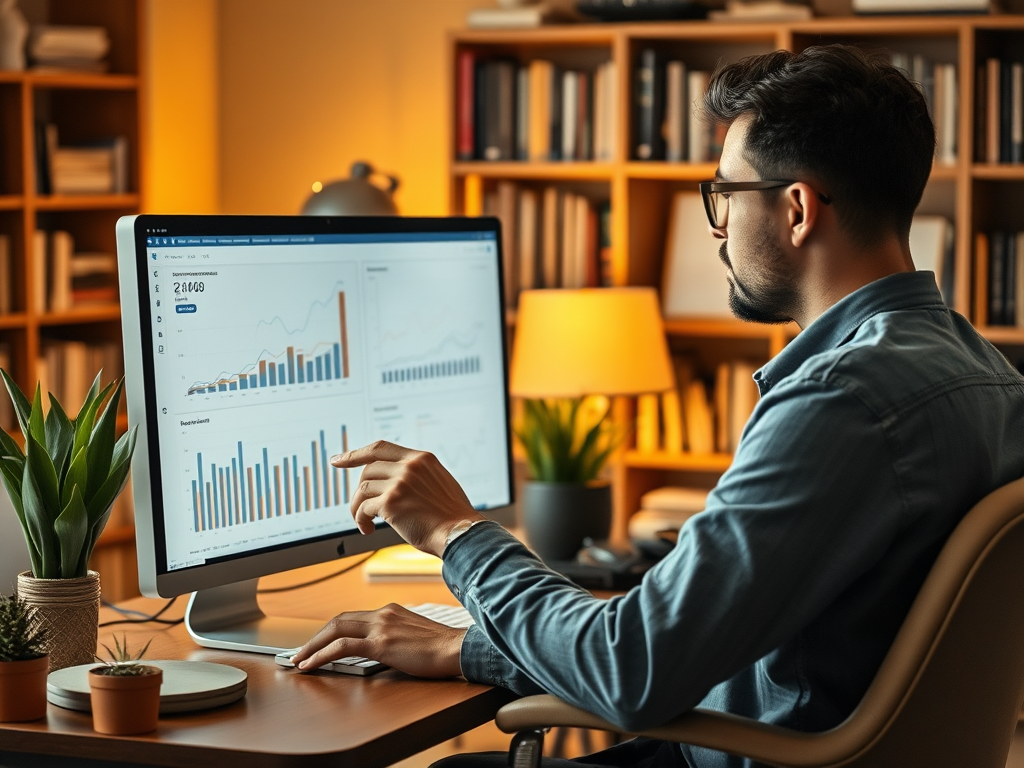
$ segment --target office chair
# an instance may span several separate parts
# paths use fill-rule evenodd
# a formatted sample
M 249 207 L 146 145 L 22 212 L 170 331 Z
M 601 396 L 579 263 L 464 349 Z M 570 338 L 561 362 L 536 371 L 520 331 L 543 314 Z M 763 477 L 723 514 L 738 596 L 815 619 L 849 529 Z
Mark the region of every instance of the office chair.
M 733 715 L 697 708 L 669 722 L 638 734 L 727 752 L 777 766 L 872 768 L 939 765 L 1004 768 L 1024 697 L 1024 477 L 993 492 L 978 503 L 957 526 L 935 562 L 877 674 L 855 711 L 839 726 L 821 733 L 803 733 Z M 502 707 L 495 722 L 505 733 L 515 733 L 509 765 L 527 766 L 539 759 L 544 728 L 558 725 L 618 731 L 616 726 L 551 695 L 525 697 Z

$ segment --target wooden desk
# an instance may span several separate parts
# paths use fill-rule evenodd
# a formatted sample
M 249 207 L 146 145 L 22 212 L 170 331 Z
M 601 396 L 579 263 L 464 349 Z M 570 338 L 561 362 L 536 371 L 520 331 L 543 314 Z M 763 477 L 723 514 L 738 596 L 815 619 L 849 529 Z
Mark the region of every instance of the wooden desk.
M 201 712 L 162 716 L 156 733 L 135 737 L 109 737 L 93 732 L 90 715 L 49 705 L 46 720 L 22 724 L 0 724 L 0 752 L 21 752 L 192 768 L 204 764 L 253 768 L 288 766 L 384 766 L 417 753 L 493 719 L 495 711 L 515 696 L 501 689 L 456 680 L 422 681 L 391 669 L 368 678 L 327 673 L 302 675 L 275 665 L 272 656 L 205 649 L 195 645 L 182 624 L 171 628 L 129 624 L 100 629 L 100 641 L 110 644 L 112 631 L 125 632 L 133 648 L 153 638 L 147 658 L 223 662 L 248 673 L 247 697 L 229 706 Z M 260 597 L 261 606 L 269 613 L 327 620 L 342 610 L 371 609 L 392 602 L 409 605 L 427 602 L 456 603 L 442 583 L 365 584 L 358 569 L 315 586 Z M 264 579 L 260 587 L 275 587 L 301 582 L 338 570 L 344 562 L 316 566 Z M 152 614 L 164 602 L 138 597 L 123 606 Z M 187 599 L 183 596 L 165 616 L 175 618 L 183 615 Z M 119 617 L 105 608 L 100 622 Z

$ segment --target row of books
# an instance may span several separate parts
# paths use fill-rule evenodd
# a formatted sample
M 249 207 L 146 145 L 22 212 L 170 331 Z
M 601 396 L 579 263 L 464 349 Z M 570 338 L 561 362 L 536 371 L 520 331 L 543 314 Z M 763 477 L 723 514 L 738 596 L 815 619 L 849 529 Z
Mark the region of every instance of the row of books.
M 92 72 L 104 72 L 109 68 L 105 58 L 110 48 L 110 41 L 106 28 L 96 26 L 45 25 L 36 25 L 32 30 L 28 43 L 28 52 L 33 62 L 33 68 L 38 71 L 50 70 L 59 71 L 68 70 Z
M 128 191 L 128 147 L 126 137 L 120 136 L 80 143 L 70 146 L 60 146 L 57 125 L 40 123 L 36 126 L 36 173 L 37 193 L 42 194 L 120 194 Z
M 494 161 L 609 160 L 613 153 L 617 112 L 615 63 L 606 62 L 591 70 L 564 69 L 547 60 L 538 59 L 525 64 L 506 59 L 479 60 L 473 51 L 461 51 L 458 58 L 456 145 L 457 159 Z
M 977 161 L 987 163 L 1024 163 L 1024 63 L 989 58 L 978 65 L 976 73 L 975 144 L 975 157 Z
M 952 164 L 956 162 L 958 135 L 957 66 L 951 63 L 937 63 L 920 54 L 912 54 L 901 52 L 894 52 L 891 57 L 893 65 L 903 70 L 913 82 L 917 83 L 921 89 L 934 123 L 936 134 L 936 159 L 939 163 Z
M 987 300 L 985 304 L 985 325 L 996 326 L 1015 326 L 1024 328 L 1024 232 L 995 231 L 988 233 L 977 233 L 976 238 L 976 258 L 983 264 L 987 263 Z
M 665 62 L 655 49 L 643 49 L 640 54 L 635 74 L 633 122 L 634 128 L 633 156 L 639 160 L 709 162 L 720 157 L 725 128 L 703 119 L 699 105 L 710 80 L 710 72 L 689 69 L 683 61 L 675 60 Z
M 44 341 L 37 365 L 38 382 L 42 391 L 52 393 L 72 419 L 76 416 L 97 373 L 102 370 L 102 380 L 104 384 L 123 376 L 124 371 L 121 346 L 115 342 L 94 342 L 51 340 Z M 44 397 L 44 404 L 48 409 L 49 401 Z M 120 405 L 124 408 L 124 397 Z
M 610 263 L 610 205 L 606 202 L 595 203 L 585 196 L 556 186 L 539 188 L 502 180 L 484 198 L 484 213 L 497 216 L 502 222 L 506 302 L 509 307 L 516 306 L 520 290 L 536 288 L 573 288 L 607 286 L 611 284 Z
M 58 230 L 51 232 L 36 230 L 33 240 L 34 258 L 37 272 L 35 306 L 40 311 L 62 311 L 87 306 L 114 304 L 118 301 L 116 258 L 113 254 L 89 252 L 75 252 L 73 237 L 66 231 Z
M 660 395 L 653 394 L 637 397 L 636 448 L 641 453 L 667 452 L 671 454 L 692 453 L 697 454 L 732 453 L 738 445 L 741 433 L 760 396 L 752 377 L 758 366 L 746 360 L 739 359 L 718 363 L 712 377 L 706 378 L 698 374 L 692 361 L 687 358 L 675 358 L 676 388 Z

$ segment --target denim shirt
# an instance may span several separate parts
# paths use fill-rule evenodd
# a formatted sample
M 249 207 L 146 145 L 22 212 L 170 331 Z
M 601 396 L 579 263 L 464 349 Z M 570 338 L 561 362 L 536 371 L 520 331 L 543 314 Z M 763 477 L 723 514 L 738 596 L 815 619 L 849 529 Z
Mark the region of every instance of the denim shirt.
M 520 693 L 550 692 L 631 731 L 657 725 L 698 705 L 804 731 L 821 731 L 837 725 L 851 713 L 870 683 L 939 550 L 961 517 L 985 494 L 1024 474 L 1024 378 L 961 316 L 943 306 L 931 272 L 891 274 L 850 294 L 825 312 L 754 376 L 762 395 L 743 433 L 732 464 L 708 498 L 706 509 L 683 525 L 676 547 L 628 594 L 600 600 L 546 567 L 519 541 L 495 524 L 476 525 L 444 552 L 443 578 L 478 623 L 466 635 L 460 654 L 467 679 L 504 686 Z M 746 761 L 708 750 L 681 746 L 689 764 L 701 768 L 751 765 Z

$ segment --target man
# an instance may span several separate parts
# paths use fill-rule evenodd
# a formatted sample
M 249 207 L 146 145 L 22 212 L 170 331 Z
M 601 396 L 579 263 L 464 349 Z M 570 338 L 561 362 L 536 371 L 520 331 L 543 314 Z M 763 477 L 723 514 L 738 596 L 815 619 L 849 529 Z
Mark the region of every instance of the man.
M 934 151 L 934 130 L 920 91 L 889 63 L 844 46 L 830 46 L 758 56 L 726 67 L 714 76 L 704 103 L 710 116 L 729 125 L 716 181 L 702 186 L 712 232 L 719 239 L 735 314 L 755 322 L 797 321 L 803 332 L 754 376 L 762 394 L 730 467 L 708 498 L 707 509 L 684 525 L 675 549 L 625 596 L 598 600 L 544 567 L 513 537 L 472 510 L 463 492 L 432 456 L 380 442 L 335 458 L 335 467 L 365 466 L 352 506 L 359 529 L 368 532 L 379 514 L 419 549 L 443 556 L 445 581 L 478 622 L 470 631 L 441 629 L 394 606 L 372 613 L 341 614 L 306 645 L 297 658 L 307 670 L 337 656 L 363 654 L 420 676 L 458 675 L 527 693 L 548 691 L 628 729 L 653 726 L 698 705 L 806 731 L 830 729 L 850 715 L 869 684 L 939 550 L 965 511 L 990 491 L 1024 474 L 1024 379 L 961 317 L 944 307 L 931 272 L 915 272 L 908 245 L 911 220 L 928 178 Z M 653 741 L 633 741 L 592 759 L 606 765 L 739 766 L 745 761 L 719 753 Z

